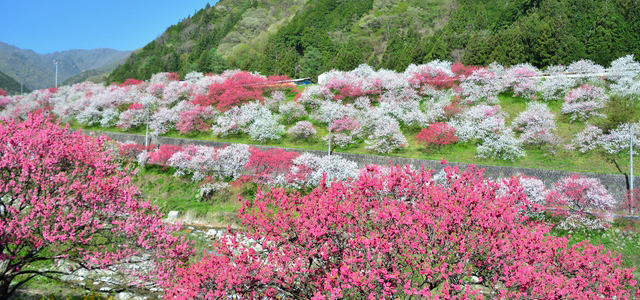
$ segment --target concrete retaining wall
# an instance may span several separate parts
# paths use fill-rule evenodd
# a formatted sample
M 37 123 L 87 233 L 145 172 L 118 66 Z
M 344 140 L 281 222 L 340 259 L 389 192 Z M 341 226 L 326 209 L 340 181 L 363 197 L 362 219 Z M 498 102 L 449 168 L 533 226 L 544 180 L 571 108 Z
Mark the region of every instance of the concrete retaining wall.
M 485 169 L 485 176 L 492 178 L 503 178 L 521 174 L 528 176 L 534 176 L 542 180 L 549 189 L 558 181 L 563 178 L 577 173 L 584 176 L 598 178 L 606 187 L 613 196 L 618 200 L 623 199 L 628 189 L 628 176 L 621 174 L 601 174 L 581 172 L 571 172 L 555 170 L 549 170 L 503 166 L 491 166 L 478 164 L 477 166 Z M 444 167 L 439 161 L 415 159 L 401 157 L 355 154 L 334 152 L 334 154 L 355 162 L 361 167 L 369 164 L 388 165 L 390 162 L 397 165 L 411 165 L 418 169 L 423 165 L 428 169 L 432 169 L 438 171 Z M 229 145 L 229 143 L 178 138 L 155 137 L 151 139 L 151 143 L 158 145 L 166 144 L 186 146 L 191 144 L 218 147 Z M 83 132 L 95 135 L 103 134 L 113 139 L 121 142 L 132 141 L 140 144 L 144 144 L 145 136 L 136 134 L 105 132 L 95 132 L 86 130 Z M 326 151 L 283 148 L 288 151 L 293 151 L 301 153 L 311 153 L 320 156 L 328 155 Z M 447 165 L 458 166 L 462 169 L 466 168 L 468 164 L 464 163 L 459 163 L 451 162 Z M 262 145 L 252 145 L 252 146 L 266 150 L 279 147 L 264 146 Z M 634 176 L 634 182 L 640 183 L 640 176 Z

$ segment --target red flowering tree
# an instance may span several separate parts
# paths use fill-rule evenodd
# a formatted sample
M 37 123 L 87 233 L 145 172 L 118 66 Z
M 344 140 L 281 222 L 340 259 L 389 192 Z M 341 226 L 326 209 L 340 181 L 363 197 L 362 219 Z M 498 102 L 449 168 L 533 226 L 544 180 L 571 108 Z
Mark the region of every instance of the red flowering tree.
M 0 96 L 6 96 L 6 91 L 2 89 L 0 89 Z
M 438 122 L 436 123 L 430 124 L 428 128 L 424 129 L 419 133 L 417 134 L 416 139 L 426 145 L 427 149 L 433 146 L 437 146 L 438 150 L 440 150 L 441 146 L 455 143 L 459 140 L 455 135 L 456 130 L 451 126 L 447 123 Z
M 128 78 L 119 86 L 131 86 L 140 85 L 144 83 L 144 81 L 143 80 L 139 80 L 132 78 Z
M 186 261 L 192 252 L 191 246 L 184 239 L 173 236 L 174 226 L 165 225 L 158 210 L 147 201 L 142 201 L 138 189 L 132 184 L 130 175 L 117 164 L 113 155 L 103 150 L 104 137 L 96 139 L 69 130 L 36 115 L 31 115 L 25 122 L 9 120 L 0 124 L 0 227 L 0 299 L 7 299 L 22 285 L 35 277 L 41 276 L 65 283 L 65 275 L 77 275 L 79 270 L 110 269 L 112 279 L 119 278 L 116 273 L 129 279 L 114 282 L 114 290 L 128 289 L 149 282 L 163 282 L 176 266 Z M 43 265 L 47 261 L 52 263 Z
M 183 150 L 182 146 L 177 145 L 163 144 L 157 150 L 149 152 L 149 163 L 153 164 L 166 165 L 168 160 L 177 152 Z
M 276 148 L 263 151 L 258 148 L 253 147 L 249 149 L 251 154 L 248 162 L 245 167 L 249 172 L 257 175 L 262 178 L 269 177 L 275 175 L 288 173 L 294 159 L 300 155 L 298 152 L 288 152 L 282 149 Z
M 221 83 L 216 83 L 209 86 L 209 94 L 205 97 L 198 97 L 193 101 L 197 104 L 205 106 L 210 105 L 215 105 L 218 110 L 225 111 L 233 106 L 237 106 L 250 101 L 263 101 L 263 94 L 267 80 L 266 78 L 254 75 L 248 72 L 240 72 Z
M 351 298 L 355 299 L 443 298 L 464 298 L 480 294 L 479 285 L 485 295 L 492 298 L 519 299 L 558 299 L 568 295 L 578 299 L 621 298 L 630 297 L 629 287 L 636 285 L 632 269 L 620 268 L 621 259 L 602 249 L 586 243 L 569 246 L 567 239 L 548 235 L 551 228 L 547 225 L 528 220 L 515 203 L 527 202 L 526 195 L 515 179 L 506 182 L 508 192 L 502 192 L 501 185 L 483 178 L 482 171 L 473 167 L 462 173 L 448 167 L 445 182 L 440 184 L 433 181 L 430 172 L 398 167 L 383 168 L 369 166 L 354 182 L 336 182 L 316 188 L 307 197 L 277 189 L 266 192 L 259 191 L 254 201 L 246 201 L 239 215 L 248 231 L 243 233 L 232 232 L 214 245 L 214 255 L 206 255 L 202 261 L 175 273 L 176 280 L 166 287 L 166 297 L 173 299 L 215 299 L 238 298 L 267 299 L 283 298 L 304 299 Z
M 156 147 L 156 145 L 152 144 L 151 143 L 148 147 L 143 144 L 127 143 L 129 144 L 120 144 L 119 149 L 119 155 L 122 157 L 127 158 L 125 159 L 135 160 L 140 153 L 144 151 L 153 151 Z

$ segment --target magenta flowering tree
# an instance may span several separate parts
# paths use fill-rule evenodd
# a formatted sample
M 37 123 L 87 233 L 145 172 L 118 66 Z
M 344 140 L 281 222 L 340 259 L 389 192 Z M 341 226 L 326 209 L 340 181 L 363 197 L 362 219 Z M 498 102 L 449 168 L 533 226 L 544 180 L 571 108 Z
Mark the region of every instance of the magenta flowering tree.
M 427 128 L 420 130 L 422 131 L 416 135 L 416 140 L 421 142 L 425 144 L 427 148 L 435 146 L 440 150 L 441 146 L 455 143 L 459 140 L 455 135 L 455 128 L 446 123 L 441 122 L 437 122 L 432 124 Z
M 9 120 L 0 124 L 0 189 L 2 193 L 0 200 L 0 299 L 7 299 L 23 284 L 38 276 L 64 282 L 64 275 L 75 275 L 79 270 L 107 269 L 129 276 L 129 280 L 121 281 L 114 290 L 135 287 L 145 282 L 160 282 L 167 279 L 174 267 L 186 261 L 192 252 L 190 244 L 184 239 L 171 235 L 177 228 L 163 223 L 159 211 L 147 201 L 142 201 L 139 191 L 131 182 L 131 176 L 117 164 L 113 155 L 103 150 L 104 137 L 96 139 L 69 130 L 38 116 L 31 115 L 25 122 Z M 64 263 L 65 268 L 42 266 L 43 261 Z
M 436 184 L 427 170 L 416 171 L 403 167 L 381 168 L 372 166 L 354 182 L 334 182 L 329 186 L 323 184 L 306 196 L 276 188 L 268 192 L 259 191 L 254 201 L 246 201 L 239 215 L 248 232 L 231 232 L 213 246 L 215 255 L 205 255 L 202 261 L 176 272 L 175 281 L 166 286 L 166 297 L 173 299 L 220 299 L 235 298 L 270 299 L 288 298 L 299 299 L 392 299 L 416 297 L 421 298 L 478 298 L 482 296 L 505 299 L 560 298 L 567 295 L 578 298 L 623 298 L 631 296 L 628 287 L 636 285 L 632 269 L 621 268 L 621 258 L 587 243 L 570 246 L 567 239 L 548 235 L 550 226 L 529 220 L 514 203 L 527 200 L 516 179 L 506 182 L 509 192 L 501 197 L 499 183 L 486 180 L 479 169 L 472 167 L 461 174 L 457 169 L 447 168 L 447 185 Z

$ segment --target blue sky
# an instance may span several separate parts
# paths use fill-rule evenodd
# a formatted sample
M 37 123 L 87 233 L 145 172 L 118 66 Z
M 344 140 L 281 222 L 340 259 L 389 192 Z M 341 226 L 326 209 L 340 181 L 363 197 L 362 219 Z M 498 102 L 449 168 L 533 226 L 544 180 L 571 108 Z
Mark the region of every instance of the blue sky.
M 0 0 L 1 13 L 0 20 L 0 41 L 25 49 L 30 49 L 41 54 L 73 49 L 111 48 L 119 50 L 132 50 L 142 47 L 162 33 L 168 27 L 191 15 L 209 3 L 213 6 L 216 0 L 131 0 L 127 1 L 63 0 L 43 0 L 39 1 L 17 0 Z

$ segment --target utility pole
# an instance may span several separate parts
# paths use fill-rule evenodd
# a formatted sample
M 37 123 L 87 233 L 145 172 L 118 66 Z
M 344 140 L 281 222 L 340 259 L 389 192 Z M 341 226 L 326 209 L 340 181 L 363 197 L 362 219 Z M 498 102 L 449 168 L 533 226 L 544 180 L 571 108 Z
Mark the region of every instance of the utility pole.
M 634 204 L 634 185 L 633 164 L 633 149 L 634 135 L 633 124 L 630 124 L 630 200 L 629 198 L 630 204 L 630 211 L 633 216 L 634 210 L 633 206 Z
M 58 61 L 56 60 L 54 60 L 55 68 L 55 86 L 57 89 L 58 85 Z
M 331 154 L 331 130 L 329 126 L 328 127 L 328 156 L 332 155 Z
M 149 104 L 145 104 L 144 106 L 146 111 L 146 123 L 145 142 L 145 149 L 148 148 L 148 144 L 149 144 L 148 140 L 149 122 L 149 112 L 150 106 Z

